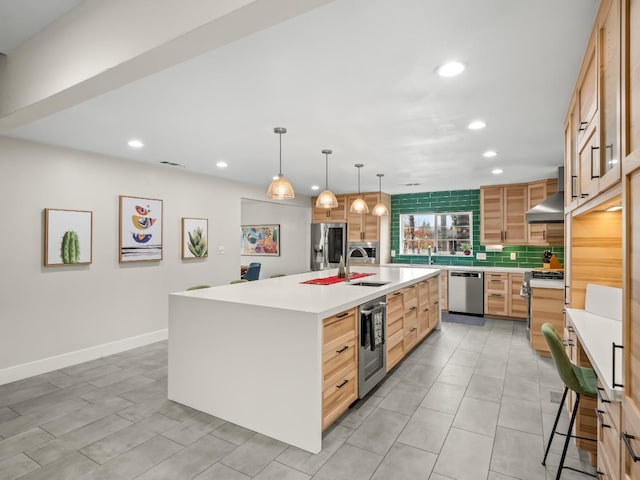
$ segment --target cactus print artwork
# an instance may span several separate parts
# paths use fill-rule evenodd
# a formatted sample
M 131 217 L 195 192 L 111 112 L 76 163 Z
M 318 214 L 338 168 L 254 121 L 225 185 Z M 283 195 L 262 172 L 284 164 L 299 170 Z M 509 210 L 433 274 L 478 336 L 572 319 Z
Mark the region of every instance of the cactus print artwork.
M 89 264 L 92 260 L 92 212 L 71 210 L 45 209 L 45 251 L 44 260 L 45 266 Z

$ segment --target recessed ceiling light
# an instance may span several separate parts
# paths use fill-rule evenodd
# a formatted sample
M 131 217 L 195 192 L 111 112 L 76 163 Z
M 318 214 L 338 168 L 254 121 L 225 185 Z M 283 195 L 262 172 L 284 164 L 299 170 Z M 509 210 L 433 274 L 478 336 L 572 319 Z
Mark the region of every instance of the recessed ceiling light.
M 319 190 L 319 186 L 318 185 L 314 185 L 310 188 L 315 191 L 318 190 Z
M 503 170 L 499 168 L 496 168 L 491 171 L 492 174 L 497 175 L 502 174 L 503 172 Z
M 222 161 L 218 161 L 216 164 L 216 167 L 223 169 L 228 167 L 228 164 L 226 162 Z
M 468 129 L 473 130 L 478 130 L 482 129 L 486 127 L 486 123 L 485 122 L 480 120 L 475 120 L 477 121 L 473 121 L 468 125 Z
M 450 77 L 458 75 L 464 71 L 466 67 L 462 62 L 456 61 L 452 61 L 439 66 L 436 70 L 437 74 L 443 77 Z
M 483 153 L 483 156 L 489 158 L 497 156 L 497 152 L 492 150 L 488 150 Z
M 133 148 L 141 148 L 144 146 L 143 142 L 137 139 L 133 139 L 128 142 L 128 145 Z

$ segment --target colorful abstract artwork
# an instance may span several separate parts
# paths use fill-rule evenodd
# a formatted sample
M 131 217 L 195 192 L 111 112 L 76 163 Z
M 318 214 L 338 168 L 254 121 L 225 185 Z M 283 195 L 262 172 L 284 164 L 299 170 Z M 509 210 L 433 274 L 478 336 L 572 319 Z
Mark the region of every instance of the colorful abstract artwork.
M 92 263 L 92 211 L 45 209 L 45 233 L 44 266 L 51 266 L 88 264 Z
M 187 259 L 204 258 L 208 256 L 208 220 L 203 218 L 190 218 L 182 217 L 182 258 Z
M 246 225 L 241 227 L 241 255 L 280 256 L 280 240 L 279 225 Z
M 137 197 L 120 196 L 119 215 L 119 224 L 120 228 L 119 237 L 119 259 L 120 263 L 143 261 L 155 261 L 162 260 L 163 256 L 162 225 L 163 205 L 162 200 Z

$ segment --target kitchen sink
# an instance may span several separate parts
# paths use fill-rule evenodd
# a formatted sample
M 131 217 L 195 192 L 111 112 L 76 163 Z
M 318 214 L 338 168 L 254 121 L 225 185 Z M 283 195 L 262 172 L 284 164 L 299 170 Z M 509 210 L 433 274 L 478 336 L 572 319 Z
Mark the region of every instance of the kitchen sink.
M 348 284 L 350 285 L 357 286 L 378 287 L 379 287 L 387 284 L 391 282 L 373 281 L 361 281 L 357 282 L 352 282 Z

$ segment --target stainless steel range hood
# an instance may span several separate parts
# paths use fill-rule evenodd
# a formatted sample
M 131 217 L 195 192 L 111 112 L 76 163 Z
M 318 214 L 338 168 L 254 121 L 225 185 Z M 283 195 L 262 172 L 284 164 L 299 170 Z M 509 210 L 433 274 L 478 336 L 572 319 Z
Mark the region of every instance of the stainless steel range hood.
M 564 223 L 564 167 L 558 167 L 558 191 L 539 204 L 527 211 L 525 215 L 525 219 L 528 224 L 539 224 Z

